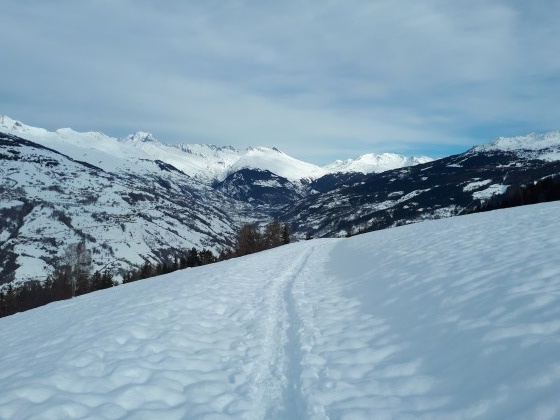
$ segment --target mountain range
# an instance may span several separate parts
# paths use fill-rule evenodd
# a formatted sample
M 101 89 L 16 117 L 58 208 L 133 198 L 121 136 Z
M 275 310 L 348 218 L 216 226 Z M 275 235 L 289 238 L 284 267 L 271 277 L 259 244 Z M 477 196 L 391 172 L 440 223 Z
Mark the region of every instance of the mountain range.
M 93 251 L 95 269 L 111 268 L 117 274 L 148 261 L 159 261 L 191 247 L 217 250 L 231 245 L 236 232 L 243 223 L 251 222 L 262 223 L 275 218 L 289 224 L 294 238 L 341 236 L 469 212 L 513 188 L 529 184 L 560 173 L 560 132 L 498 139 L 488 144 L 477 146 L 461 154 L 435 160 L 425 157 L 406 157 L 389 153 L 364 155 L 354 159 L 340 160 L 322 167 L 295 159 L 275 148 L 257 147 L 241 151 L 231 147 L 196 144 L 166 144 L 141 131 L 119 140 L 97 132 L 80 133 L 68 128 L 53 131 L 32 127 L 2 115 L 0 124 L 0 283 L 46 278 L 67 245 L 83 242 Z

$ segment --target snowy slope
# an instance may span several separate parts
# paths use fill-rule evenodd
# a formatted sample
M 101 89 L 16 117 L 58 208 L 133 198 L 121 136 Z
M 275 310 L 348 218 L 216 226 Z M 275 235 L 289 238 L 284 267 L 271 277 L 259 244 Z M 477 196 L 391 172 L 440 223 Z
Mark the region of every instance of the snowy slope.
M 229 261 L 130 284 L 0 319 L 0 419 L 121 418 L 367 419 L 416 418 L 552 419 L 560 417 L 560 267 L 557 263 L 560 246 L 560 203 L 555 202 L 416 224 L 343 239 L 307 241 Z
M 219 147 L 211 145 L 189 144 L 184 143 L 175 145 L 168 145 L 158 141 L 150 133 L 138 132 L 121 140 L 122 143 L 136 149 L 141 150 L 153 159 L 158 159 L 174 166 L 190 176 L 208 182 L 218 178 L 240 159 L 242 152 L 230 147 Z
M 426 156 L 418 157 L 407 157 L 392 153 L 383 153 L 381 154 L 367 154 L 360 156 L 356 159 L 338 160 L 323 167 L 328 173 L 351 172 L 357 172 L 365 174 L 383 172 L 389 170 L 425 163 L 434 160 Z
M 140 159 L 150 159 L 150 156 L 139 149 L 130 148 L 115 139 L 98 132 L 91 132 L 81 133 L 68 128 L 59 129 L 53 132 L 44 129 L 29 126 L 5 116 L 0 116 L 0 132 L 8 133 L 37 143 L 77 160 L 89 163 L 109 172 L 124 170 L 135 171 Z
M 129 270 L 149 260 L 153 262 L 160 261 L 163 255 L 172 255 L 192 247 L 217 249 L 220 242 L 233 235 L 238 215 L 246 211 L 242 203 L 234 202 L 211 188 L 160 162 L 143 159 L 129 171 L 109 172 L 73 159 L 30 141 L 0 133 L 0 284 L 10 281 L 13 274 L 16 281 L 43 280 L 52 272 L 56 259 L 62 256 L 66 247 L 84 241 L 93 254 L 95 270 L 110 266 L 116 270 Z
M 324 170 L 315 165 L 298 160 L 287 155 L 276 148 L 258 147 L 247 149 L 233 165 L 217 179 L 222 182 L 229 174 L 236 172 L 242 169 L 250 169 L 267 170 L 291 181 L 297 181 L 303 179 L 315 179 L 327 174 Z
M 550 161 L 560 160 L 560 130 L 541 134 L 532 133 L 524 136 L 508 137 L 500 137 L 489 143 L 476 146 L 471 150 L 475 151 L 507 151 L 515 153 L 521 156 L 527 156 L 533 158 Z
M 7 116 L 0 116 L 0 132 L 12 134 L 38 143 L 78 160 L 84 161 L 108 171 L 124 170 L 133 171 L 138 165 L 143 166 L 142 160 L 160 160 L 177 168 L 186 174 L 198 180 L 210 183 L 215 180 L 223 181 L 231 174 L 244 169 L 252 169 L 269 171 L 292 182 L 315 179 L 330 173 L 349 172 L 373 173 L 430 161 L 430 158 L 406 157 L 390 153 L 364 155 L 356 159 L 339 160 L 329 165 L 322 167 L 293 158 L 275 148 L 255 147 L 240 151 L 230 147 L 183 143 L 171 145 L 157 140 L 152 134 L 140 131 L 120 139 L 113 138 L 97 132 L 80 133 L 69 128 L 59 129 L 53 132 L 26 125 Z

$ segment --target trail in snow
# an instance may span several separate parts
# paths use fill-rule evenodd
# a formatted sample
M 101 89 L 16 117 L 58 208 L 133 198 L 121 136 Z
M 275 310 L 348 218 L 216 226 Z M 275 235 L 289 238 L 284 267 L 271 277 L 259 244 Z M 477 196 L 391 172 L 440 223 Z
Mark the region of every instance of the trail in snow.
M 307 241 L 205 267 L 187 270 L 110 289 L 0 319 L 0 419 L 49 419 L 72 418 L 130 419 L 148 418 L 187 419 L 364 419 L 425 418 L 552 419 L 560 417 L 560 267 L 557 260 L 560 253 L 560 202 L 415 224 L 345 239 Z
M 257 309 L 259 316 L 254 323 L 254 328 L 261 337 L 260 344 L 260 353 L 252 363 L 252 382 L 251 395 L 255 403 L 255 409 L 254 418 L 297 418 L 302 405 L 300 392 L 299 375 L 301 362 L 299 354 L 300 342 L 298 327 L 299 322 L 295 307 L 294 299 L 292 295 L 294 284 L 313 251 L 313 248 L 305 250 L 303 254 L 287 264 L 284 260 L 277 266 L 271 267 L 265 275 L 269 280 L 264 284 L 262 301 Z

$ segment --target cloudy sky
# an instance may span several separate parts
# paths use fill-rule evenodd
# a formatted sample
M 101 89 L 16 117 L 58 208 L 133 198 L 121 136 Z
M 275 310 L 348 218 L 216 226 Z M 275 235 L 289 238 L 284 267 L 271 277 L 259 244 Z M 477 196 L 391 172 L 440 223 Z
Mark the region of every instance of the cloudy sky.
M 0 114 L 51 130 L 67 126 L 79 131 L 101 131 L 116 138 L 139 130 L 151 132 L 161 141 L 205 142 L 242 148 L 252 145 L 275 146 L 297 158 L 320 164 L 369 152 L 391 152 L 445 156 L 500 136 L 560 129 L 560 2 L 556 0 L 270 0 L 157 1 L 153 0 L 0 0 Z

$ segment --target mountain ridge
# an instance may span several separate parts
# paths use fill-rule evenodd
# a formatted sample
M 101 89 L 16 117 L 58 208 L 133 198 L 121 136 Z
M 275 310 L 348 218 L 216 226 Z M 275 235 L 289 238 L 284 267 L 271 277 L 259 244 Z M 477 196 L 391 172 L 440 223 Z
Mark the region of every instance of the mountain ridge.
M 556 134 L 520 136 L 475 147 L 460 154 L 376 173 L 335 172 L 303 178 L 298 170 L 305 163 L 289 157 L 276 148 L 248 148 L 248 156 L 233 148 L 207 145 L 165 145 L 143 132 L 118 140 L 97 132 L 81 133 L 66 128 L 55 132 L 29 127 L 7 117 L 0 118 L 0 283 L 48 276 L 66 248 L 82 241 L 94 253 L 96 270 L 108 266 L 120 275 L 147 262 L 155 264 L 175 257 L 191 247 L 207 248 L 215 252 L 232 245 L 237 231 L 245 223 L 265 224 L 275 218 L 288 225 L 295 239 L 345 236 L 427 220 L 459 215 L 499 204 L 500 197 L 509 197 L 509 202 L 516 202 L 524 187 L 548 180 L 550 188 L 556 188 L 560 172 L 560 136 Z M 12 132 L 27 133 L 27 140 Z M 282 162 L 292 162 L 292 166 L 282 167 Z M 320 167 L 308 166 L 307 173 Z
M 0 116 L 0 130 L 41 143 L 54 142 L 79 143 L 73 145 L 90 149 L 96 146 L 92 141 L 102 142 L 102 147 L 95 147 L 101 151 L 108 149 L 122 157 L 124 153 L 118 145 L 132 146 L 137 150 L 126 150 L 133 157 L 158 159 L 175 166 L 191 176 L 207 182 L 222 181 L 229 175 L 241 169 L 250 169 L 269 170 L 292 181 L 315 179 L 330 173 L 350 172 L 375 173 L 404 166 L 425 162 L 432 159 L 425 156 L 419 157 L 407 157 L 392 153 L 374 154 L 370 153 L 351 159 L 341 160 L 322 166 L 302 161 L 288 155 L 274 147 L 250 147 L 243 151 L 227 146 L 220 146 L 186 143 L 168 144 L 157 139 L 150 133 L 139 131 L 119 139 L 111 137 L 99 132 L 78 132 L 70 128 L 62 128 L 51 132 L 43 128 L 32 127 L 6 116 Z

